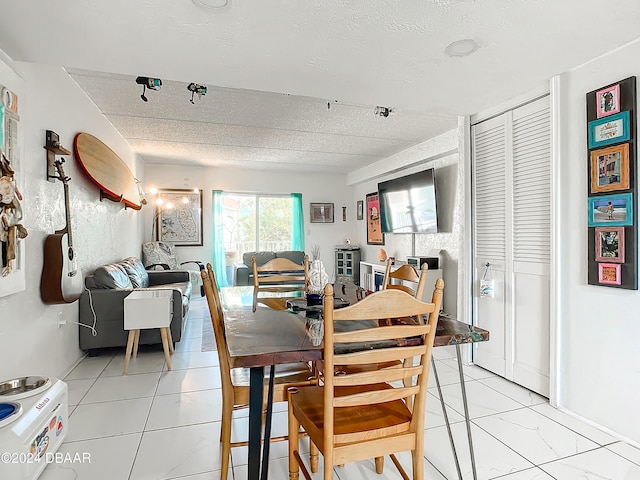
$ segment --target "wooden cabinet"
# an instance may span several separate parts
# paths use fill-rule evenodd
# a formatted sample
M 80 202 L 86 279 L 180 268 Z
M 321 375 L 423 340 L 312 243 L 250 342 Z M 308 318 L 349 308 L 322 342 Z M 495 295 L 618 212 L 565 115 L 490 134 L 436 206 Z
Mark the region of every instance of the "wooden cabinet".
M 353 249 L 341 248 L 337 247 L 335 251 L 335 262 L 336 282 L 345 283 L 352 283 L 360 286 L 360 252 L 359 248 Z

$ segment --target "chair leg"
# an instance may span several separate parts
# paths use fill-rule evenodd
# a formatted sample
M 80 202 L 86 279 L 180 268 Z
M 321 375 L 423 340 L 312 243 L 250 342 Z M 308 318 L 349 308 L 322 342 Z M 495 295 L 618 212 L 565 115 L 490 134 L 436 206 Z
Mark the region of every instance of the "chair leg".
M 424 455 L 422 450 L 412 450 L 413 476 L 414 480 L 424 480 Z
M 311 472 L 315 474 L 318 470 L 319 450 L 317 446 L 316 446 L 311 439 L 309 440 L 310 444 L 310 462 Z
M 293 410 L 289 402 L 288 413 L 288 439 L 289 461 L 289 480 L 299 480 L 299 471 L 300 467 L 296 455 L 298 454 L 299 446 L 299 433 L 300 425 L 297 419 L 293 413 Z M 290 392 L 289 397 L 292 396 Z
M 384 457 L 375 457 L 375 465 L 376 473 L 378 474 L 382 474 L 384 469 Z
M 222 417 L 220 438 L 221 446 L 221 469 L 220 480 L 227 480 L 230 459 L 231 441 L 231 434 L 233 407 L 230 402 L 225 402 L 223 399 Z

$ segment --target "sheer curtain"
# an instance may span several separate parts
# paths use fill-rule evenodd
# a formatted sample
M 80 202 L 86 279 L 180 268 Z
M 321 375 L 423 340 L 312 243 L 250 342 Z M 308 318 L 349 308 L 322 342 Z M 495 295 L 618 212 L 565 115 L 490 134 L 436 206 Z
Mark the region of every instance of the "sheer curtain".
M 226 271 L 226 263 L 224 239 L 224 235 L 223 220 L 224 220 L 222 203 L 223 191 L 213 190 L 213 210 L 212 214 L 213 220 L 213 258 L 212 264 L 218 287 L 223 287 L 228 286 Z
M 292 205 L 292 227 L 291 250 L 299 250 L 304 251 L 304 224 L 302 200 L 302 194 L 298 193 L 291 193 Z

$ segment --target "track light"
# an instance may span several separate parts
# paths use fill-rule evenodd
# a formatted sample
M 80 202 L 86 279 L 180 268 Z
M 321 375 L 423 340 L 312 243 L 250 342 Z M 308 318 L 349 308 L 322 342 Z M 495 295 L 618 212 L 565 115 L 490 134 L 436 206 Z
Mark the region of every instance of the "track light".
M 200 98 L 205 95 L 206 95 L 207 91 L 207 87 L 202 85 L 197 84 L 192 82 L 187 86 L 187 90 L 191 92 L 191 97 L 190 101 L 193 105 L 194 103 L 194 95 L 198 94 L 198 98 Z
M 376 106 L 374 110 L 374 114 L 378 116 L 384 117 L 388 117 L 392 112 L 392 109 L 387 107 L 380 106 Z
M 145 103 L 149 100 L 145 95 L 146 89 L 148 88 L 152 90 L 159 90 L 162 84 L 161 79 L 148 77 L 139 76 L 135 79 L 137 84 L 143 85 L 143 92 L 140 97 Z

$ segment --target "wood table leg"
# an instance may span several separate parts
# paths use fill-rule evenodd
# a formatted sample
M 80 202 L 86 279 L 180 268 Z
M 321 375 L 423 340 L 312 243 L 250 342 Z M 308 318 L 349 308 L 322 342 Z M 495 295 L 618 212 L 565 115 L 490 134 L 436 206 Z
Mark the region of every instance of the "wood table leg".
M 135 332 L 134 342 L 133 349 L 133 358 L 137 358 L 137 356 L 139 345 L 140 329 L 136 329 Z
M 175 353 L 175 350 L 173 345 L 173 341 L 171 332 L 170 327 L 167 327 L 166 329 L 168 337 L 168 342 L 170 353 L 173 354 Z
M 123 375 L 127 375 L 128 366 L 132 351 L 135 335 L 135 330 L 129 330 L 128 338 L 125 356 L 125 360 L 123 372 Z
M 171 371 L 171 366 L 169 350 L 168 343 L 168 337 L 167 332 L 168 328 L 162 328 L 160 329 L 162 341 L 165 359 L 167 365 L 167 369 Z

